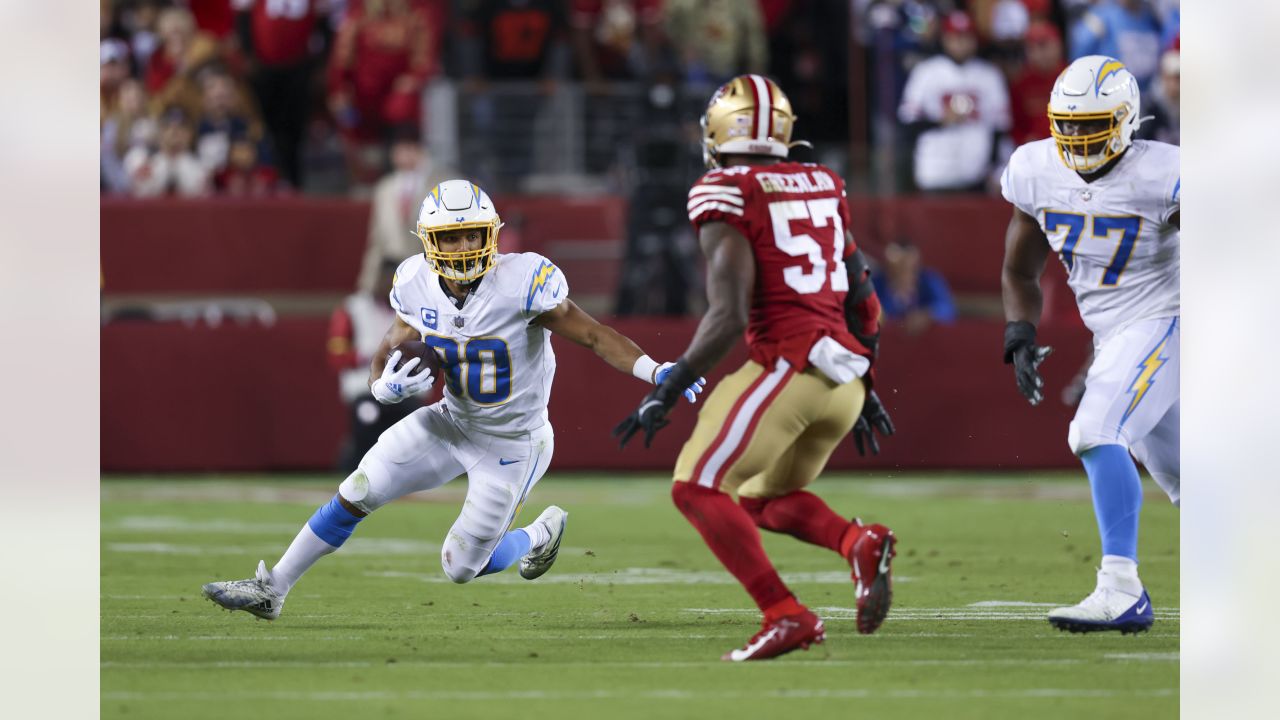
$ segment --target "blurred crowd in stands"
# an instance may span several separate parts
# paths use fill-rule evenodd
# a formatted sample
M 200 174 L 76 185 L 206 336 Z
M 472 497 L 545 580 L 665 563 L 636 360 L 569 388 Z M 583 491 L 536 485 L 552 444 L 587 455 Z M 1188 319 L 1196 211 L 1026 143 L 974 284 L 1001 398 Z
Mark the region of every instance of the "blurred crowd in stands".
M 103 193 L 123 195 L 268 195 L 298 192 L 370 194 L 378 178 L 393 168 L 392 145 L 412 134 L 425 144 L 430 135 L 500 148 L 501 157 L 456 154 L 445 163 L 476 164 L 471 174 L 531 174 L 556 152 L 519 136 L 538 136 L 538 121 L 570 87 L 579 94 L 586 150 L 570 171 L 611 178 L 610 190 L 627 192 L 626 165 L 644 164 L 655 118 L 681 130 L 672 136 L 691 148 L 699 107 L 714 86 L 740 72 L 768 72 L 788 92 L 801 119 L 800 133 L 818 146 L 814 156 L 876 191 L 986 191 L 1013 146 L 1048 135 L 1044 109 L 1053 80 L 1070 59 L 1095 52 L 1118 56 L 1143 83 L 1143 136 L 1178 142 L 1179 0 L 101 0 L 101 185 Z M 431 98 L 454 98 L 453 114 L 432 113 Z M 867 167 L 851 166 L 852 145 L 867 149 Z M 444 96 L 427 92 L 433 83 L 450 88 Z M 624 90 L 634 102 L 623 106 L 615 100 Z M 527 92 L 493 91 L 514 84 Z
M 101 190 L 104 195 L 141 197 L 347 195 L 371 202 L 368 246 L 357 287 L 367 294 L 378 284 L 381 264 L 413 253 L 416 208 L 432 185 L 463 174 L 495 193 L 615 194 L 628 200 L 627 234 L 615 312 L 685 315 L 700 303 L 696 248 L 683 212 L 688 185 L 701 173 L 698 118 L 714 87 L 740 72 L 766 72 L 785 88 L 798 115 L 797 136 L 814 144 L 796 157 L 826 163 L 845 176 L 851 191 L 881 195 L 909 193 L 997 193 L 999 172 L 1014 146 L 1049 136 L 1045 110 L 1054 80 L 1072 58 L 1098 53 L 1119 57 L 1142 83 L 1142 137 L 1179 143 L 1179 0 L 101 0 Z M 918 238 L 886 238 L 865 243 L 873 259 L 884 264 L 881 282 L 913 329 L 948 320 L 954 313 L 943 278 L 919 274 Z M 518 243 L 522 219 L 511 216 L 504 242 Z

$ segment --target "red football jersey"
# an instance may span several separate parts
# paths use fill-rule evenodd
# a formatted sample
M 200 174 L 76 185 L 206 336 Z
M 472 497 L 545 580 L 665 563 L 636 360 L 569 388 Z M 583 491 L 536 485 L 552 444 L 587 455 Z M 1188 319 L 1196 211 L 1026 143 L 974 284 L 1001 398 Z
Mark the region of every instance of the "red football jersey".
M 258 0 L 252 8 L 251 29 L 255 55 L 260 62 L 268 66 L 281 66 L 299 64 L 308 58 L 311 35 L 316 25 L 316 0 Z
M 709 222 L 724 222 L 735 228 L 750 242 L 756 262 L 756 278 L 746 337 L 752 359 L 769 367 L 777 357 L 784 357 L 797 369 L 808 367 L 808 352 L 816 340 L 828 335 L 855 352 L 870 358 L 872 353 L 854 338 L 847 328 L 843 307 L 850 285 L 843 258 L 855 249 L 846 245 L 849 212 L 843 181 L 830 169 L 814 163 L 785 162 L 769 165 L 734 166 L 707 172 L 690 190 L 687 210 L 695 230 Z

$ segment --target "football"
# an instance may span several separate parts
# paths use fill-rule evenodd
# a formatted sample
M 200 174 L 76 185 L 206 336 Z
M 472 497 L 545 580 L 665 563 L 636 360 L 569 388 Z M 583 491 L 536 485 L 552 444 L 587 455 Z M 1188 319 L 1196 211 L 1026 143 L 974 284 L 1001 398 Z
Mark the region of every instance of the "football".
M 409 340 L 396 345 L 388 354 L 388 359 L 397 351 L 401 352 L 400 362 L 393 369 L 397 370 L 412 358 L 416 357 L 422 359 L 410 377 L 417 377 L 423 372 L 423 368 L 428 368 L 438 382 L 442 375 L 440 371 L 442 366 L 440 355 L 430 346 L 419 340 Z

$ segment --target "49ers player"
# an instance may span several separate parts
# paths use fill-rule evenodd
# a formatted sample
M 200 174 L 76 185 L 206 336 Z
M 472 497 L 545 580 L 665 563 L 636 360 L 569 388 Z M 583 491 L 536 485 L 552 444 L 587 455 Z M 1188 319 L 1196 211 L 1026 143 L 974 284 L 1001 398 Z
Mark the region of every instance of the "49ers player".
M 795 118 L 787 97 L 773 81 L 758 75 L 743 75 L 718 88 L 702 117 L 704 158 L 710 170 L 691 188 L 687 207 L 707 261 L 709 307 L 688 349 L 669 375 L 614 432 L 623 444 L 643 428 L 646 448 L 685 387 L 717 364 L 745 330 L 750 359 L 715 387 L 677 461 L 672 495 L 675 503 L 726 568 L 740 581 L 764 614 L 762 631 L 722 658 L 733 661 L 768 659 L 824 640 L 824 623 L 785 586 L 765 553 L 757 527 L 786 534 L 839 553 L 853 567 L 859 632 L 873 633 L 884 620 L 891 602 L 890 564 L 896 539 L 886 526 L 846 520 L 805 488 L 816 478 L 841 439 L 852 430 L 859 451 L 879 452 L 872 428 L 887 436 L 893 433 L 892 421 L 869 384 L 878 339 L 880 310 L 865 260 L 848 231 L 849 215 L 842 179 L 823 165 L 787 161 Z

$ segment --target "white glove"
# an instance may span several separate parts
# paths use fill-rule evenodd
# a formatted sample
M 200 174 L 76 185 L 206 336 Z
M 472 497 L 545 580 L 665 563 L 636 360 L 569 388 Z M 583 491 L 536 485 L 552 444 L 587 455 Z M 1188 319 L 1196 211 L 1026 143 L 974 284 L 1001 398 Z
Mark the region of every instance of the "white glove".
M 382 404 L 393 404 L 398 403 L 429 388 L 434 383 L 434 378 L 428 370 L 414 376 L 409 376 L 422 360 L 417 357 L 412 358 L 397 370 L 393 370 L 401 358 L 401 352 L 397 349 L 388 359 L 381 376 L 372 383 L 370 390 L 375 399 Z

